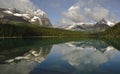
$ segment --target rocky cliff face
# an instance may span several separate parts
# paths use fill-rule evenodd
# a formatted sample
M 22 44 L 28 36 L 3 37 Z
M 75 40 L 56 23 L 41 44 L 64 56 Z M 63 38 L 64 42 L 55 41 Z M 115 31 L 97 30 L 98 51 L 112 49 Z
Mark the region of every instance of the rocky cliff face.
M 51 27 L 52 25 L 50 21 L 45 12 L 40 9 L 36 10 L 25 11 L 23 12 L 16 9 L 14 9 L 8 8 L 10 9 L 4 8 L 0 8 L 0 19 L 5 20 L 12 21 L 27 22 L 34 24 L 38 24 L 42 26 Z

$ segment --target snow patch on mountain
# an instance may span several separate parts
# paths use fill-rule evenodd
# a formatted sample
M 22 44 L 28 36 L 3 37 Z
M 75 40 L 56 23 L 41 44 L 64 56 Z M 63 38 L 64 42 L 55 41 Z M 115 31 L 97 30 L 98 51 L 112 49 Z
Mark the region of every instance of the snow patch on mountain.
M 109 21 L 107 21 L 108 26 L 112 27 L 116 24 Z
M 38 19 L 40 18 L 36 16 L 35 16 L 29 21 L 31 22 L 35 22 L 37 18 Z
M 69 30 L 75 27 L 77 25 L 74 24 L 72 25 L 68 26 L 70 27 L 64 28 L 68 30 Z
M 2 12 L 9 14 L 13 14 L 14 13 L 8 10 Z
M 84 22 L 80 23 L 74 23 L 71 25 L 65 26 L 64 29 L 69 30 L 74 30 L 87 31 L 103 31 L 109 28 L 110 27 L 112 27 L 116 24 L 114 23 L 113 23 L 104 19 L 101 19 L 101 20 L 95 23 L 82 23 Z
M 4 13 L 2 14 L 6 16 L 7 13 L 8 16 L 6 18 L 9 16 L 9 18 L 16 17 L 20 17 L 22 19 L 23 17 L 23 21 L 24 20 L 31 23 L 36 23 L 37 25 L 37 23 L 44 26 L 52 26 L 51 22 L 50 21 L 45 12 L 40 9 L 33 10 L 25 11 L 20 11 L 16 9 L 8 8 L 9 9 L 5 8 L 0 8 L 0 12 Z M 20 21 L 19 19 L 18 21 Z M 11 15 L 12 15 L 12 16 L 11 17 Z

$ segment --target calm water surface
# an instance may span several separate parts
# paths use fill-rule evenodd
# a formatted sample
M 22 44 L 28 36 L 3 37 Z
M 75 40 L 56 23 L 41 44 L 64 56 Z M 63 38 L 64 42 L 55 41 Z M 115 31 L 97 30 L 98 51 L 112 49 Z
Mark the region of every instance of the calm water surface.
M 71 40 L 70 40 L 52 39 L 46 38 L 48 39 L 0 39 L 0 74 L 120 74 L 120 41 L 118 40 L 103 40 L 89 39 Z

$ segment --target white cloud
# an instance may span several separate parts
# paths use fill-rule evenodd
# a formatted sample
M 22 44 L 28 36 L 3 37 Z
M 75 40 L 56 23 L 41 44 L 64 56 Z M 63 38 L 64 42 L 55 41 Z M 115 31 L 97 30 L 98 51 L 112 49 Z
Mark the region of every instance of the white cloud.
M 75 22 L 73 22 L 70 20 L 65 18 L 61 18 L 61 19 L 57 21 L 57 25 L 54 25 L 54 27 L 57 27 L 62 28 L 66 26 L 66 25 L 70 25 L 74 23 Z
M 85 72 L 94 70 L 95 69 L 100 66 L 100 65 L 105 63 L 114 58 L 119 51 L 115 49 L 115 48 L 111 46 L 107 46 L 104 48 L 105 47 L 101 48 L 101 46 L 99 49 L 99 45 L 95 46 L 93 46 L 93 44 L 91 44 L 91 41 L 82 41 L 80 42 L 70 42 L 62 44 L 54 45 L 52 51 L 54 53 L 49 53 L 52 54 L 58 54 L 60 55 L 60 59 L 64 60 L 68 63 L 73 67 L 77 69 L 79 71 L 85 71 Z M 103 49 L 105 50 L 104 53 L 99 50 L 102 50 Z M 102 43 L 98 41 L 97 42 L 98 43 Z M 96 42 L 96 41 L 94 41 L 95 44 Z M 93 43 L 93 40 L 92 42 Z M 62 50 L 63 49 L 65 50 Z
M 104 18 L 108 20 L 112 20 L 112 22 L 114 18 L 115 20 L 115 16 L 112 12 L 111 14 L 110 11 L 106 8 L 100 5 L 99 2 L 98 2 L 95 0 L 80 0 L 78 1 L 73 5 L 66 11 L 62 13 L 63 17 L 62 20 L 63 18 L 70 21 L 74 23 L 87 22 L 93 22 L 97 20 L 100 20 Z M 61 23 L 63 22 L 61 21 L 60 21 Z M 67 20 L 66 23 L 68 23 Z
M 70 11 L 76 11 L 80 9 L 80 7 L 78 6 L 72 6 L 67 10 Z
M 79 6 L 71 6 L 68 10 L 68 11 L 63 13 L 63 17 L 64 15 L 65 17 L 73 22 L 77 22 L 76 23 L 84 20 L 84 16 L 83 15 L 79 15 L 80 11 L 79 12 L 80 8 Z M 79 18 L 79 19 L 78 20 L 78 18 Z
M 31 1 L 32 0 L 0 0 L 0 7 L 3 8 L 15 8 L 21 10 L 28 10 L 36 8 L 35 7 Z
M 99 6 L 97 6 L 93 8 L 93 18 L 97 20 L 99 20 L 103 18 L 107 18 L 109 15 L 109 10 L 105 9 L 106 8 Z

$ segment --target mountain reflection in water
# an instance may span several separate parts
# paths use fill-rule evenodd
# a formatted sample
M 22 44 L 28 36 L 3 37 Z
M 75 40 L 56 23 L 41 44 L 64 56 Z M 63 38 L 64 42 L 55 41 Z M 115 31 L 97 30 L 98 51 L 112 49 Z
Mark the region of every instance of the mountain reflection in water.
M 40 46 L 42 45 L 38 43 L 41 43 L 41 39 L 40 41 L 38 40 L 29 40 L 31 39 L 19 40 L 11 39 L 9 40 L 3 40 L 1 41 L 0 56 L 0 74 L 29 74 L 30 71 L 33 70 L 34 67 L 38 64 L 44 61 L 47 56 L 49 53 L 52 46 L 53 45 Z M 30 43 L 31 42 L 33 43 Z
M 26 45 L 23 45 L 25 46 L 17 44 L 19 45 L 16 47 L 13 46 L 10 51 L 8 48 L 4 47 L 6 45 L 2 45 L 2 48 L 0 54 L 0 74 L 97 74 L 111 74 L 120 73 L 119 68 L 120 70 L 120 60 L 119 58 L 120 54 L 119 50 L 114 47 L 111 45 L 105 42 L 100 40 L 88 39 L 87 40 L 73 41 L 61 43 L 51 43 L 49 42 L 43 45 L 40 44 L 43 44 L 45 42 L 44 40 L 39 42 L 39 39 L 31 42 L 35 44 L 31 44 L 29 40 L 21 42 L 21 43 Z M 9 56 L 13 54 L 15 56 Z M 2 50 L 4 48 L 7 50 Z M 9 45 L 8 46 L 9 48 Z M 11 48 L 11 45 L 10 46 Z
M 39 63 L 43 62 L 49 53 L 49 52 L 51 48 L 51 46 L 47 46 L 47 47 L 33 48 L 31 49 L 27 52 L 20 56 L 17 56 L 13 58 L 12 58 L 4 61 L 8 64 L 0 64 L 0 70 L 2 73 L 3 74 L 29 74 L 30 71 Z
M 61 44 L 53 45 L 52 49 L 45 61 L 38 65 L 31 72 L 31 74 L 40 74 L 38 73 L 45 74 L 81 74 L 79 73 L 86 74 L 94 74 L 98 73 L 103 74 L 111 74 L 118 73 L 119 72 L 120 64 L 120 60 L 118 59 L 116 59 L 120 56 L 120 52 L 115 48 L 110 45 L 106 44 L 104 41 L 92 40 L 83 40 L 85 41 L 73 42 L 75 41 Z

